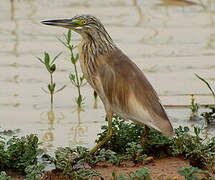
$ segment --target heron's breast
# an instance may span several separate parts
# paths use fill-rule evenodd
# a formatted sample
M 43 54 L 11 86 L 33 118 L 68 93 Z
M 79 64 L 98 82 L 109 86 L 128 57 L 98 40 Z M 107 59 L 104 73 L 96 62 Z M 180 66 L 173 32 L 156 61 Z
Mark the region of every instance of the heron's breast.
M 83 74 L 88 83 L 90 84 L 95 91 L 98 91 L 99 87 L 98 86 L 97 80 L 98 82 L 98 72 L 101 65 L 103 61 L 99 57 L 95 57 L 93 54 L 88 51 L 83 51 L 83 48 L 79 48 L 80 59 L 80 63 Z

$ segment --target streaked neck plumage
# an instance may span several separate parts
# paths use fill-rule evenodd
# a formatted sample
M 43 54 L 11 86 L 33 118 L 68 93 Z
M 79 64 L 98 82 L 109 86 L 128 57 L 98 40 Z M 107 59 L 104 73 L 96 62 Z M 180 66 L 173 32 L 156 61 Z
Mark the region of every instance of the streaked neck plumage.
M 92 29 L 88 29 L 88 31 L 86 32 L 81 32 L 80 34 L 82 37 L 82 41 L 79 47 L 81 50 L 82 54 L 83 52 L 84 60 L 95 61 L 96 58 L 100 55 L 106 54 L 115 49 L 116 49 L 116 46 L 112 39 L 104 28 L 102 26 L 103 30 L 101 30 L 98 28 L 93 27 Z

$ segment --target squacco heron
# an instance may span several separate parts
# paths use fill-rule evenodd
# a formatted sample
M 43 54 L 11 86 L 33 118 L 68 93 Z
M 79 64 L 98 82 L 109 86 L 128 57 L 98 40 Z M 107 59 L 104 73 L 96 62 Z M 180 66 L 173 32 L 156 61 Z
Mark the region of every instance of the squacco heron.
M 106 137 L 93 148 L 90 153 L 95 153 L 106 142 L 110 139 L 113 133 L 112 128 L 112 117 L 113 113 L 118 114 L 121 118 L 134 121 L 145 125 L 145 135 L 142 141 L 142 145 L 144 145 L 149 131 L 149 127 L 161 132 L 165 135 L 171 137 L 173 134 L 173 128 L 163 107 L 155 91 L 143 73 L 134 62 L 131 61 L 116 45 L 100 21 L 95 17 L 91 15 L 79 15 L 69 19 L 63 19 L 42 21 L 43 24 L 48 25 L 64 27 L 73 30 L 82 36 L 82 40 L 78 47 L 79 51 L 81 68 L 84 76 L 87 81 L 98 95 L 103 103 L 108 120 L 108 131 Z

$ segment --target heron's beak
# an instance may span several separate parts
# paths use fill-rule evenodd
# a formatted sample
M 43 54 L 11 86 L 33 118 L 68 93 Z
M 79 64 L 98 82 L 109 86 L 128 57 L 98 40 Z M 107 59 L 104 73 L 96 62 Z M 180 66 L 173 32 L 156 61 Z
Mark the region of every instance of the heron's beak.
M 58 26 L 68 28 L 75 28 L 80 25 L 76 22 L 78 21 L 74 21 L 73 19 L 59 19 L 57 20 L 51 20 L 41 21 L 41 23 L 47 25 Z

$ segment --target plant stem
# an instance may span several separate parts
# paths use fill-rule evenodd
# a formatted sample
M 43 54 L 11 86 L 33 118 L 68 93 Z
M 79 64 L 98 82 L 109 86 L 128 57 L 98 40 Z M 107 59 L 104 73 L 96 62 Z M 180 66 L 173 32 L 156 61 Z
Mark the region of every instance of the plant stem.
M 77 70 L 76 61 L 74 64 L 73 62 L 75 72 L 76 82 L 76 86 L 78 90 L 78 98 L 80 98 L 81 97 L 80 86 L 79 76 Z M 71 57 L 74 57 L 73 52 L 73 48 L 71 47 L 69 48 L 71 53 Z M 77 101 L 78 106 L 80 109 L 81 105 L 81 102 Z
M 54 91 L 52 90 L 50 91 L 51 101 L 51 110 L 53 110 L 53 97 Z M 50 73 L 51 85 L 53 88 L 53 77 L 52 73 Z

